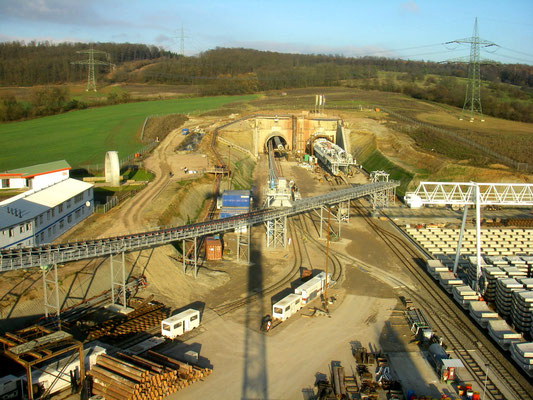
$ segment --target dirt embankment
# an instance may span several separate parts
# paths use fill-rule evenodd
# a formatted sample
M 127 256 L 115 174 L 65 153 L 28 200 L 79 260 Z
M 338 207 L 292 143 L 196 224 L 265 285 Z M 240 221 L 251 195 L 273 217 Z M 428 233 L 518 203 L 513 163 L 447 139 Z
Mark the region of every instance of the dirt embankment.
M 468 164 L 468 160 L 456 160 L 422 149 L 408 135 L 386 127 L 384 119 L 360 118 L 356 112 L 342 115 L 350 132 L 350 137 L 352 145 L 352 152 L 362 160 L 363 160 L 376 149 L 392 162 L 414 175 L 410 188 L 422 180 L 447 181 L 507 182 L 533 182 L 533 175 L 522 174 L 502 165 L 493 165 L 489 168 L 475 167 Z

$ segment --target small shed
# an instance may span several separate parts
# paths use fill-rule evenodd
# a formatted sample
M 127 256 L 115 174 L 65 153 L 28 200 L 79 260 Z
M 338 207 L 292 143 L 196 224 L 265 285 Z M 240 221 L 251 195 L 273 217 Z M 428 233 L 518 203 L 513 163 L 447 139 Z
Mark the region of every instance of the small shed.
M 205 255 L 207 260 L 221 260 L 222 258 L 222 242 L 220 238 L 209 237 L 205 239 Z

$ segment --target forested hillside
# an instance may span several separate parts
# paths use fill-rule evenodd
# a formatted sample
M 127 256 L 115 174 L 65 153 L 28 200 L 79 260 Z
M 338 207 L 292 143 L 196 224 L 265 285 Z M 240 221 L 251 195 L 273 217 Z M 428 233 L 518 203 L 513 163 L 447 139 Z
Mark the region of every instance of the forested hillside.
M 244 94 L 276 89 L 324 86 L 346 86 L 374 90 L 404 93 L 415 98 L 438 102 L 458 107 L 463 106 L 469 66 L 463 64 L 441 63 L 370 57 L 350 58 L 333 55 L 310 55 L 281 53 L 235 48 L 219 48 L 204 52 L 194 57 L 183 57 L 156 47 L 136 44 L 95 43 L 93 48 L 110 53 L 109 61 L 117 65 L 114 70 L 98 77 L 101 83 L 136 83 L 193 85 L 198 88 L 197 93 L 204 95 L 233 94 Z M 0 86 L 14 86 L 53 85 L 84 81 L 87 75 L 87 66 L 71 65 L 72 61 L 87 59 L 87 54 L 76 54 L 76 50 L 89 49 L 89 44 L 75 43 L 54 44 L 33 42 L 26 44 L 16 43 L 0 43 Z M 482 94 L 483 112 L 492 116 L 533 123 L 533 67 L 521 64 L 494 64 L 482 66 Z M 71 103 L 67 93 L 51 107 L 40 105 L 39 110 L 20 103 L 12 96 L 4 99 L 0 107 L 0 120 L 10 120 L 58 112 L 80 107 L 80 104 Z M 113 98 L 112 101 L 130 101 L 126 93 L 124 98 Z
M 28 86 L 76 82 L 87 78 L 87 71 L 86 66 L 72 65 L 71 62 L 89 59 L 87 54 L 76 54 L 77 51 L 89 49 L 89 45 L 84 43 L 71 43 L 51 44 L 47 42 L 32 42 L 25 44 L 18 42 L 5 42 L 0 44 L 0 85 L 7 86 Z M 97 59 L 119 65 L 129 61 L 157 59 L 163 56 L 170 57 L 174 55 L 157 47 L 138 44 L 96 43 L 93 49 L 107 52 L 110 56 L 109 60 L 104 56 L 94 56 Z

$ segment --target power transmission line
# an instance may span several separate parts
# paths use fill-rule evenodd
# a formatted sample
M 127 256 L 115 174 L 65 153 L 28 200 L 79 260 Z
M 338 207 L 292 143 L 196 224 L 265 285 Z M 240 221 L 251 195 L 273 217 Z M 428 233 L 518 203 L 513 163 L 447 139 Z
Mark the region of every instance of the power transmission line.
M 492 63 L 492 61 L 486 60 L 482 60 L 480 57 L 480 51 L 481 47 L 488 48 L 486 47 L 499 46 L 494 43 L 480 38 L 479 39 L 477 18 L 476 16 L 474 28 L 472 37 L 454 40 L 446 43 L 446 44 L 450 44 L 454 43 L 459 44 L 470 44 L 470 53 L 468 69 L 468 80 L 464 104 L 460 120 L 466 114 L 470 114 L 470 121 L 473 122 L 476 115 L 483 121 L 480 90 L 481 86 L 480 71 L 480 67 L 481 63 Z M 449 60 L 447 62 L 466 62 L 466 57 Z
M 90 49 L 86 50 L 77 51 L 76 53 L 83 54 L 88 54 L 89 58 L 87 60 L 83 60 L 71 62 L 71 64 L 76 65 L 88 65 L 88 79 L 86 91 L 92 90 L 96 92 L 95 66 L 96 65 L 108 65 L 114 67 L 114 64 L 110 63 L 109 61 L 101 61 L 94 58 L 94 54 L 105 54 L 107 59 L 109 60 L 110 58 L 109 54 L 103 51 L 94 50 L 91 44 Z

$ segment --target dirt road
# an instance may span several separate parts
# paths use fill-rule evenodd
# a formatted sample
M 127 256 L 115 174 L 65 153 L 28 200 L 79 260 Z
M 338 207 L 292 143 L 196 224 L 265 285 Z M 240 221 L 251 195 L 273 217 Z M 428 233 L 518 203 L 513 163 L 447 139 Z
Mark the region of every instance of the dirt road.
M 181 166 L 176 162 L 179 157 L 173 150 L 183 141 L 184 136 L 177 134 L 178 130 L 175 130 L 168 135 L 154 150 L 144 162 L 145 167 L 156 175 L 154 179 L 146 188 L 136 195 L 134 199 L 129 200 L 114 213 L 113 224 L 110 224 L 108 228 L 100 232 L 98 236 L 103 237 L 120 234 L 136 232 L 150 227 L 144 225 L 143 212 L 150 205 L 150 201 L 162 191 L 167 186 Z

